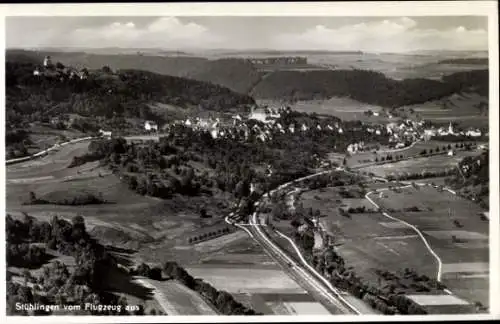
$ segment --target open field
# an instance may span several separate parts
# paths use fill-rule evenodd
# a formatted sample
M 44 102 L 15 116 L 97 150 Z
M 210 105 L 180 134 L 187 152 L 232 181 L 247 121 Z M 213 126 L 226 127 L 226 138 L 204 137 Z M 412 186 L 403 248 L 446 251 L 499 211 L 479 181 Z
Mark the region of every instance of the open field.
M 67 168 L 74 156 L 82 155 L 87 151 L 89 143 L 88 141 L 71 144 L 61 147 L 58 149 L 50 152 L 48 156 L 41 158 L 27 161 L 19 164 L 9 165 L 6 174 L 7 180 L 14 179 L 33 178 L 37 177 L 48 176 L 60 177 L 69 172 L 74 172 Z
M 200 295 L 181 284 L 173 280 L 161 281 L 156 281 L 144 278 L 137 278 L 135 281 L 153 290 L 153 293 L 158 301 L 158 302 L 166 311 L 168 315 L 217 315 L 217 313 L 212 305 L 208 304 Z
M 397 271 L 407 267 L 416 269 L 418 273 L 427 275 L 435 278 L 437 267 L 431 255 L 427 251 L 424 245 L 410 228 L 391 228 L 384 226 L 387 219 L 379 213 L 368 213 L 352 214 L 350 218 L 340 215 L 338 209 L 344 200 L 338 193 L 338 188 L 329 188 L 322 192 L 315 190 L 302 194 L 301 201 L 306 209 L 310 207 L 320 210 L 322 215 L 327 216 L 320 218 L 321 225 L 335 238 L 337 244 L 341 244 L 336 248 L 346 261 L 347 266 L 353 266 L 357 274 L 371 282 L 377 282 L 378 276 L 374 271 L 375 268 Z M 365 205 L 366 198 L 359 198 L 359 205 Z M 357 199 L 349 199 L 349 204 L 353 204 Z M 418 258 L 408 257 L 412 255 L 418 255 Z M 338 200 L 343 201 L 338 204 Z
M 32 143 L 31 145 L 27 146 L 28 152 L 29 154 L 33 154 L 52 146 L 59 142 L 63 142 L 69 139 L 73 139 L 83 137 L 87 135 L 77 130 L 71 129 L 62 130 L 53 128 L 47 125 L 37 124 L 31 124 L 29 128 L 29 137 Z
M 313 112 L 322 115 L 328 115 L 335 116 L 344 120 L 359 120 L 365 122 L 389 122 L 399 120 L 395 118 L 390 119 L 382 115 L 378 116 L 368 116 L 363 113 L 369 110 L 373 112 L 382 112 L 383 108 L 379 106 L 371 105 L 363 103 L 347 98 L 332 98 L 327 100 L 318 100 L 300 101 L 290 106 L 293 110 L 302 112 L 313 113 Z
M 379 194 L 369 195 L 375 202 L 384 208 L 398 210 L 411 206 L 416 206 L 425 211 L 417 212 L 390 212 L 391 216 L 396 217 L 416 226 L 423 233 L 435 252 L 442 259 L 442 281 L 451 290 L 453 295 L 437 301 L 428 310 L 434 313 L 447 313 L 452 308 L 461 307 L 461 311 L 471 311 L 472 303 L 479 301 L 484 305 L 489 305 L 488 296 L 489 251 L 488 246 L 488 223 L 479 219 L 480 208 L 471 202 L 446 192 L 439 192 L 431 187 L 422 187 L 418 190 L 412 188 L 404 189 L 399 193 L 384 191 L 385 198 L 380 198 Z M 347 205 L 339 195 L 336 188 L 329 188 L 321 191 L 317 190 L 303 193 L 300 200 L 306 208 L 312 207 L 321 211 L 326 217 L 319 218 L 324 229 L 335 237 L 338 244 L 337 251 L 345 260 L 347 266 L 352 266 L 356 273 L 372 283 L 376 283 L 378 279 L 375 268 L 397 272 L 405 268 L 415 269 L 418 274 L 436 278 L 438 267 L 437 261 L 430 253 L 417 233 L 405 225 L 390 219 L 378 213 L 360 214 L 351 214 L 350 218 L 340 215 L 337 210 L 340 205 Z M 458 220 L 462 228 L 457 228 L 453 221 Z M 447 215 L 450 207 L 452 219 Z M 351 204 L 357 199 L 349 199 Z
M 488 98 L 474 93 L 464 93 L 460 94 L 454 94 L 448 97 L 426 103 L 400 107 L 397 109 L 407 112 L 413 111 L 410 116 L 418 116 L 431 122 L 442 123 L 456 122 L 463 127 L 488 127 L 489 118 L 486 110 L 479 109 L 481 103 L 488 103 Z
M 206 268 L 192 267 L 185 270 L 195 277 L 202 278 L 218 289 L 224 290 L 230 293 L 238 293 L 247 292 L 256 294 L 261 293 L 302 293 L 305 291 L 280 269 L 265 269 L 253 268 L 241 269 L 228 267 L 212 268 Z
M 420 141 L 410 146 L 399 149 L 391 149 L 384 147 L 380 147 L 380 149 L 360 152 L 347 157 L 347 166 L 352 167 L 362 166 L 363 164 L 375 162 L 376 158 L 380 159 L 389 155 L 393 156 L 393 158 L 397 156 L 402 156 L 403 158 L 420 157 L 420 153 L 425 149 L 428 153 L 430 149 L 434 151 L 438 148 L 443 152 L 443 149 L 448 150 L 448 145 L 451 149 L 456 150 L 455 145 L 456 143 L 447 142 L 432 140 L 427 141 Z M 464 154 L 462 151 L 456 151 L 457 155 Z
M 325 54 L 315 55 L 307 55 L 309 64 L 316 64 L 327 65 L 334 69 L 358 69 L 379 71 L 391 78 L 397 79 L 412 78 L 425 78 L 438 79 L 443 75 L 449 74 L 461 71 L 466 71 L 474 69 L 488 69 L 487 65 L 443 64 L 437 62 L 443 59 L 451 58 L 460 54 L 448 55 L 444 54 L 434 55 L 402 54 L 384 53 L 376 54 L 372 53 L 352 54 Z
M 401 193 L 387 192 L 388 197 L 380 199 L 378 195 L 370 195 L 376 203 L 383 207 L 397 209 L 403 206 L 414 205 L 421 207 L 430 207 L 433 211 L 400 213 L 395 211 L 391 215 L 416 226 L 423 233 L 435 252 L 442 260 L 442 276 L 443 282 L 456 295 L 471 302 L 479 301 L 485 305 L 489 305 L 488 298 L 489 248 L 488 240 L 489 226 L 488 222 L 480 220 L 478 213 L 482 212 L 481 208 L 472 202 L 454 195 L 446 191 L 440 192 L 431 187 L 422 187 L 418 190 L 411 188 L 402 189 Z
M 69 218 L 79 214 L 85 217 L 88 227 L 97 238 L 102 239 L 104 243 L 117 244 L 136 249 L 143 245 L 147 248 L 156 241 L 155 248 L 164 245 L 169 247 L 185 244 L 187 239 L 203 230 L 211 230 L 224 221 L 217 215 L 225 215 L 224 207 L 227 203 L 226 197 L 195 197 L 175 196 L 167 201 L 156 198 L 140 195 L 128 189 L 116 175 L 112 174 L 96 162 L 89 163 L 73 168 L 67 168 L 73 157 L 87 153 L 88 141 L 64 146 L 45 157 L 13 165 L 7 166 L 7 187 L 6 194 L 7 212 L 13 214 L 27 213 L 43 220 L 50 220 L 53 215 Z M 79 206 L 47 205 L 23 205 L 29 199 L 29 192 L 34 192 L 36 196 L 42 198 L 47 195 L 63 198 L 70 194 L 85 190 L 101 198 L 110 203 Z M 207 206 L 207 211 L 213 218 L 200 219 L 199 206 Z M 156 261 L 166 260 L 158 255 Z
M 428 157 L 423 157 L 391 163 L 382 164 L 380 165 L 372 165 L 358 169 L 362 172 L 372 173 L 380 177 L 386 177 L 390 175 L 400 175 L 410 173 L 410 174 L 424 172 L 422 171 L 435 172 L 444 171 L 451 168 L 455 168 L 460 160 L 467 156 L 475 156 L 479 153 L 472 151 L 457 151 L 454 156 L 443 155 L 439 155 Z

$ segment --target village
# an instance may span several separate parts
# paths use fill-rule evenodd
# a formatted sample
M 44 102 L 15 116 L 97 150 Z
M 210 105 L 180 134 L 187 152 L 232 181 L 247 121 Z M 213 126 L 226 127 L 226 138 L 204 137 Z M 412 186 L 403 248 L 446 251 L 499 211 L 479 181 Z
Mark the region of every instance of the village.
M 293 113 L 290 107 L 265 107 L 252 107 L 248 115 L 243 113 L 213 118 L 188 118 L 165 124 L 161 129 L 156 122 L 148 120 L 144 122 L 144 133 L 151 134 L 158 134 L 167 133 L 176 125 L 182 125 L 201 132 L 208 132 L 212 138 L 228 138 L 234 140 L 247 141 L 256 139 L 263 142 L 271 140 L 278 134 L 290 133 L 326 132 L 334 136 L 341 136 L 345 132 L 341 122 L 335 122 L 331 124 L 320 119 L 315 124 L 293 123 L 286 127 L 279 122 L 280 118 L 287 114 Z M 483 135 L 479 129 L 458 129 L 450 122 L 448 127 L 425 126 L 425 120 L 415 121 L 408 118 L 399 122 L 372 124 L 363 124 L 364 128 L 367 133 L 388 137 L 389 149 L 402 149 L 417 141 L 428 141 L 435 137 L 444 136 L 463 136 L 471 138 L 477 138 Z M 346 154 L 351 154 L 368 150 L 371 146 L 365 146 L 364 140 L 356 143 L 351 143 L 347 148 Z M 103 136 L 112 136 L 110 131 L 102 131 Z
M 177 120 L 160 125 L 154 120 L 145 120 L 141 132 L 145 135 L 153 135 L 158 136 L 169 132 L 176 126 L 183 125 L 197 131 L 208 133 L 213 138 L 226 138 L 241 141 L 251 141 L 255 139 L 264 142 L 271 140 L 278 134 L 293 133 L 299 132 L 304 133 L 313 131 L 318 132 L 326 132 L 334 136 L 342 135 L 345 131 L 340 122 L 329 123 L 319 118 L 314 124 L 300 123 L 292 123 L 287 127 L 283 126 L 279 121 L 282 116 L 292 113 L 292 109 L 288 106 L 282 104 L 273 106 L 263 105 L 253 105 L 249 112 L 220 114 L 216 117 L 189 117 L 183 120 Z M 478 138 L 484 135 L 479 129 L 470 127 L 466 129 L 459 129 L 450 122 L 448 127 L 437 127 L 424 120 L 414 120 L 408 118 L 397 121 L 392 121 L 387 123 L 363 122 L 363 127 L 367 133 L 387 137 L 388 143 L 388 149 L 402 149 L 417 141 L 427 141 L 435 137 L 452 136 L 474 138 Z M 63 81 L 73 79 L 87 79 L 91 74 L 87 68 L 78 69 L 65 66 L 59 62 L 54 64 L 50 56 L 46 56 L 43 61 L 43 65 L 33 70 L 33 75 L 37 77 L 56 77 Z M 349 144 L 345 153 L 350 155 L 372 149 L 370 145 L 365 145 L 364 141 Z M 67 116 L 56 116 L 49 121 L 53 126 L 60 123 L 71 124 L 71 119 Z M 99 133 L 106 138 L 114 135 L 110 129 L 100 129 Z M 109 67 L 103 67 L 102 72 L 109 74 L 114 74 Z M 369 111 L 370 115 L 379 116 L 384 113 Z M 392 120 L 396 118 L 390 113 L 385 113 L 387 118 Z

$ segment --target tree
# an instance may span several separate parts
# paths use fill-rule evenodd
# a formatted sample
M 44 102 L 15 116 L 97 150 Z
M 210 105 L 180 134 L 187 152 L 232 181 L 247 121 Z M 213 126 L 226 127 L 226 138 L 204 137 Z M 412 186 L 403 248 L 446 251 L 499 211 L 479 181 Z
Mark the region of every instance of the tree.
M 110 67 L 108 66 L 103 66 L 102 69 L 103 72 L 107 73 L 111 73 L 112 71 Z
M 150 269 L 148 275 L 149 278 L 155 280 L 161 280 L 162 278 L 162 272 L 161 268 L 157 267 L 154 267 Z
M 145 315 L 145 313 L 144 306 L 142 305 L 138 305 L 138 309 L 134 311 L 134 315 Z
M 59 70 L 63 70 L 65 67 L 61 62 L 57 62 L 56 64 L 56 68 Z
M 30 191 L 29 194 L 29 200 L 31 204 L 32 204 L 36 203 L 37 199 L 35 193 L 32 191 Z
M 145 263 L 141 263 L 138 267 L 137 270 L 137 274 L 140 276 L 149 277 L 150 271 L 151 271 L 150 267 L 146 264 Z

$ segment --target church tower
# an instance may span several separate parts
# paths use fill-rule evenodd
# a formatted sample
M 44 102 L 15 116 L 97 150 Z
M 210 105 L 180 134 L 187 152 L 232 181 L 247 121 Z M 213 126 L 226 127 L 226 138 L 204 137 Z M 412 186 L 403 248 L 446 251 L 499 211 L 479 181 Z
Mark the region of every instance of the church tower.
M 44 60 L 43 64 L 45 68 L 50 68 L 52 65 L 51 57 L 50 56 L 46 56 L 44 59 Z

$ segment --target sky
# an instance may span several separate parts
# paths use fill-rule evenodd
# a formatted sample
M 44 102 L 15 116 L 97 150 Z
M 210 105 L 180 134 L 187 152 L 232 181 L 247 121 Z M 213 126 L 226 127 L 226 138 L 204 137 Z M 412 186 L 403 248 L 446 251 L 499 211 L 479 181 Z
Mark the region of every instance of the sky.
M 74 47 L 97 48 L 111 47 L 134 48 L 158 48 L 170 50 L 207 49 L 233 49 L 237 50 L 260 49 L 289 50 L 359 50 L 369 52 L 403 52 L 421 50 L 488 50 L 487 17 L 478 16 L 378 17 L 234 17 L 227 16 L 175 17 L 6 17 L 6 39 L 8 48 L 59 47 Z

